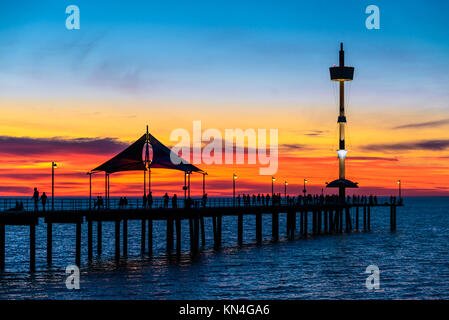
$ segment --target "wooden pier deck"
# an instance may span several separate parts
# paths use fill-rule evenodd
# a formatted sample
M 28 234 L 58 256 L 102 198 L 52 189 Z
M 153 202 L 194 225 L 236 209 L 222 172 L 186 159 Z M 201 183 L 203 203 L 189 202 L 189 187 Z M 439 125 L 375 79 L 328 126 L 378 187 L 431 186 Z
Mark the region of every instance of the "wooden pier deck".
M 403 207 L 402 203 L 391 203 L 376 204 L 372 203 L 328 204 L 319 203 L 296 205 L 291 204 L 235 206 L 230 205 L 183 208 L 122 208 L 97 210 L 91 209 L 76 210 L 68 209 L 43 212 L 0 212 L 0 270 L 5 269 L 5 227 L 12 225 L 29 227 L 30 237 L 30 271 L 35 271 L 36 259 L 36 227 L 42 218 L 47 227 L 47 234 L 46 253 L 48 266 L 52 264 L 52 228 L 54 224 L 76 224 L 75 263 L 79 266 L 81 262 L 81 250 L 82 224 L 87 223 L 87 232 L 88 260 L 93 259 L 93 247 L 94 225 L 96 226 L 97 248 L 97 256 L 102 254 L 102 222 L 115 222 L 115 259 L 122 257 L 127 257 L 128 245 L 128 221 L 133 220 L 141 221 L 141 253 L 153 254 L 153 220 L 166 221 L 166 249 L 169 254 L 175 253 L 179 255 L 181 251 L 181 221 L 188 220 L 189 226 L 190 254 L 195 255 L 199 254 L 200 243 L 205 246 L 205 219 L 212 219 L 213 244 L 214 250 L 219 250 L 222 242 L 222 217 L 227 216 L 234 216 L 237 220 L 237 239 L 238 245 L 243 245 L 244 222 L 244 216 L 252 216 L 255 220 L 256 236 L 254 240 L 258 244 L 262 244 L 262 215 L 271 215 L 272 223 L 271 237 L 273 241 L 279 241 L 279 214 L 283 213 L 287 214 L 286 225 L 286 237 L 291 240 L 324 234 L 337 234 L 354 230 L 370 230 L 372 209 L 380 207 L 390 207 L 390 231 L 396 231 L 396 213 L 398 205 Z

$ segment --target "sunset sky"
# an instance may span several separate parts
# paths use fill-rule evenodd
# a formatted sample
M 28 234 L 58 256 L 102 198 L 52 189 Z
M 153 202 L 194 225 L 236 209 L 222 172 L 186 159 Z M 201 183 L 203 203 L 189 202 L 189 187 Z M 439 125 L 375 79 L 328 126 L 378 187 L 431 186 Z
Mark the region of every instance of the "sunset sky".
M 279 169 L 276 175 L 276 192 L 284 192 L 283 182 L 287 180 L 289 193 L 300 194 L 303 178 L 309 179 L 309 191 L 320 192 L 324 185 L 338 176 L 337 149 L 338 141 L 336 85 L 329 80 L 329 67 L 338 62 L 339 43 L 344 41 L 347 65 L 355 67 L 354 81 L 349 85 L 347 109 L 347 178 L 360 183 L 359 193 L 397 194 L 396 180 L 401 179 L 405 196 L 449 196 L 449 2 L 439 1 L 136 1 L 35 1 L 0 2 L 0 196 L 31 196 L 32 187 L 51 193 L 51 161 L 56 161 L 56 196 L 88 196 L 88 172 L 142 136 L 148 123 L 152 135 L 171 147 L 170 132 L 181 127 L 191 132 L 193 120 L 201 120 L 203 129 L 214 128 L 218 130 L 260 128 L 279 130 Z M 259 165 L 198 165 L 208 172 L 207 191 L 210 196 L 232 195 L 232 172 L 238 174 L 238 192 L 271 192 L 271 176 L 259 176 Z M 182 195 L 183 173 L 160 169 L 152 172 L 153 192 L 156 196 L 166 193 Z M 111 175 L 111 196 L 140 195 L 143 183 L 142 172 Z M 72 3 L 80 7 L 81 30 L 67 30 L 65 8 Z M 380 7 L 380 30 L 367 30 L 365 9 L 370 3 Z M 103 193 L 103 175 L 94 176 L 94 195 Z M 192 179 L 192 193 L 198 195 L 201 191 L 201 175 Z

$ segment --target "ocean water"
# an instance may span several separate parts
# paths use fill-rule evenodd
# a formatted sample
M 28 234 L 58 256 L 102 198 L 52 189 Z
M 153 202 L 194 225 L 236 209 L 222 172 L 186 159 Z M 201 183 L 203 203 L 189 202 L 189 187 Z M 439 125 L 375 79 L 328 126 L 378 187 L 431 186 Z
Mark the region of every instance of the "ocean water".
M 372 211 L 372 230 L 368 232 L 358 231 L 340 235 L 324 235 L 291 241 L 285 239 L 285 214 L 280 215 L 280 242 L 271 244 L 271 219 L 268 214 L 263 217 L 264 244 L 255 246 L 255 217 L 244 217 L 244 247 L 237 247 L 237 217 L 223 217 L 223 248 L 217 253 L 212 248 L 212 222 L 206 218 L 206 243 L 199 256 L 193 259 L 189 254 L 188 223 L 183 224 L 183 251 L 180 257 L 165 255 L 165 222 L 154 222 L 154 258 L 140 254 L 140 222 L 128 221 L 128 258 L 116 262 L 114 258 L 114 223 L 103 223 L 103 252 L 101 257 L 96 256 L 96 229 L 94 223 L 94 260 L 89 264 L 87 260 L 87 224 L 83 225 L 82 256 L 79 290 L 68 290 L 65 284 L 66 278 L 65 267 L 75 262 L 75 225 L 54 225 L 53 246 L 53 266 L 46 267 L 46 238 L 45 225 L 42 220 L 37 229 L 36 273 L 29 273 L 28 227 L 6 226 L 6 269 L 0 273 L 0 299 L 223 299 L 449 299 L 449 198 L 405 198 L 405 207 L 398 208 L 397 219 L 397 232 L 389 232 L 389 208 L 377 208 Z M 368 265 L 377 265 L 380 271 L 380 289 L 368 290 L 364 284 L 368 276 L 365 272 Z

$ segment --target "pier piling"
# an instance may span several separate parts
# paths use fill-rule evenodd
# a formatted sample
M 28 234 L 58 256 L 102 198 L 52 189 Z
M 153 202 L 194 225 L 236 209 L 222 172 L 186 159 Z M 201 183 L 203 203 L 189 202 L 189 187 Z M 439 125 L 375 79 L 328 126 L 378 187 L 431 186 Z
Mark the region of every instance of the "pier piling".
M 166 248 L 168 255 L 169 253 L 170 255 L 173 250 L 173 231 L 174 233 L 173 227 L 174 223 L 173 219 L 167 219 L 166 224 Z
M 92 234 L 93 236 L 92 227 L 92 221 L 90 220 L 88 220 L 88 236 L 87 234 L 88 242 L 88 260 L 91 261 L 93 256 L 93 247 Z
M 148 252 L 151 257 L 152 253 L 153 247 L 153 221 L 150 217 L 148 220 Z
M 272 241 L 276 242 L 277 241 L 279 240 L 279 214 L 277 211 L 272 213 Z
M 117 219 L 114 223 L 115 223 L 115 259 L 118 260 L 120 259 L 120 220 Z
M 77 267 L 78 266 L 80 266 L 81 260 L 81 222 L 77 222 L 76 225 L 76 256 L 75 258 Z
M 176 254 L 179 255 L 181 254 L 181 221 L 180 219 L 176 219 L 175 225 L 176 229 Z
M 36 232 L 35 228 L 36 228 L 34 224 L 30 224 L 30 271 L 33 272 L 35 271 L 35 265 L 36 247 Z
M 244 214 L 240 213 L 238 215 L 238 245 L 240 245 L 240 247 L 243 243 L 243 215 Z
M 127 258 L 128 248 L 128 226 L 127 228 L 128 221 L 129 220 L 125 219 L 123 221 L 123 245 L 122 243 L 123 249 L 123 257 Z
M 97 221 L 97 255 L 99 255 L 100 256 L 102 252 L 102 223 L 101 221 Z
M 0 224 L 0 270 L 3 270 L 5 267 L 5 226 L 4 224 Z
M 262 240 L 262 217 L 261 213 L 256 213 L 256 240 L 257 244 L 261 244 Z
M 47 253 L 47 264 L 50 265 L 52 264 L 52 224 L 53 223 L 49 222 L 47 224 Z
M 146 229 L 146 223 L 145 219 L 142 219 L 141 222 L 141 254 L 144 254 L 145 252 L 145 245 L 146 237 L 145 233 Z

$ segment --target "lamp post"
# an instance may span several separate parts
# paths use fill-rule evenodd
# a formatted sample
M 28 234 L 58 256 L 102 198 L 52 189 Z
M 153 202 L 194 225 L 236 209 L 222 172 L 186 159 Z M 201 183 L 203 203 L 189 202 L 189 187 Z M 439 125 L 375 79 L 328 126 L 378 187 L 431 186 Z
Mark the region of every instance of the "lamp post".
M 273 202 L 274 190 L 274 183 L 276 179 L 275 177 L 272 177 L 272 198 L 271 198 Z
M 399 180 L 397 181 L 398 187 L 398 191 L 399 199 L 401 199 L 401 180 Z
M 237 178 L 237 176 L 234 172 L 233 177 L 233 205 L 235 208 L 235 182 Z
M 306 197 L 306 183 L 309 181 L 306 179 L 304 179 L 304 190 L 303 188 L 304 197 Z
M 285 200 L 287 197 L 287 189 L 288 183 L 286 180 L 284 183 L 284 194 Z
M 51 165 L 52 167 L 52 211 L 54 211 L 54 169 L 57 168 L 57 164 L 54 162 L 53 161 Z

